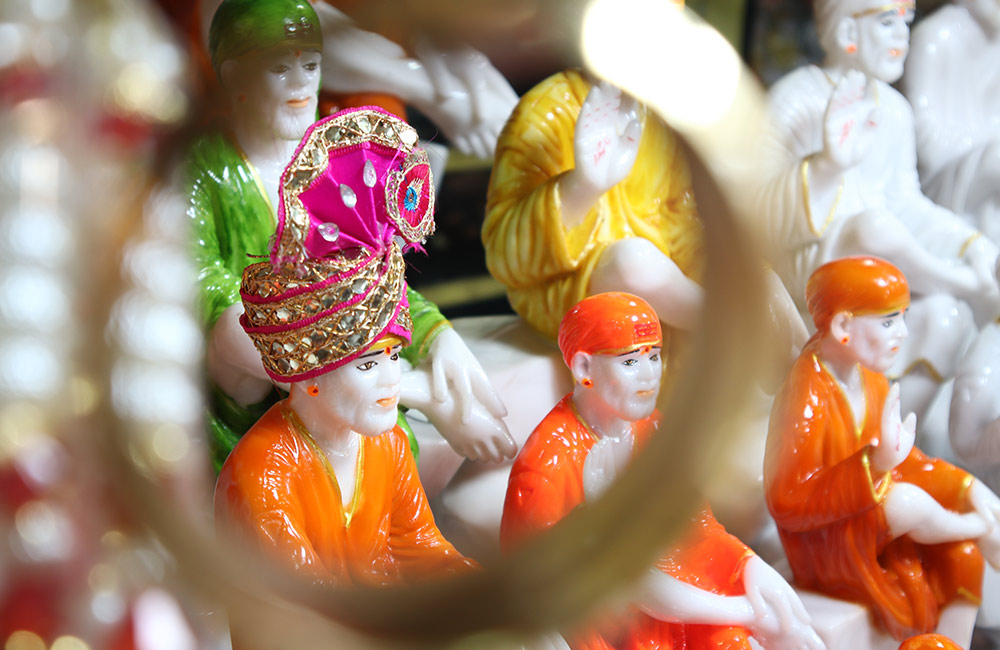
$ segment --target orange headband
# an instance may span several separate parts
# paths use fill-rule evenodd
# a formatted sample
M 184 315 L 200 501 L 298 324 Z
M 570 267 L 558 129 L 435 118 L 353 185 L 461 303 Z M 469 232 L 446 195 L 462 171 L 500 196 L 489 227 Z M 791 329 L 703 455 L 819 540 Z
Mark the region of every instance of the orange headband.
M 840 259 L 824 264 L 814 271 L 807 284 L 806 291 L 807 307 L 818 331 L 826 332 L 834 315 L 843 311 L 858 315 L 890 313 L 906 309 L 910 301 L 910 294 L 906 278 L 900 270 L 889 262 L 875 257 L 863 257 L 859 256 Z
M 620 292 L 610 292 L 587 297 L 569 310 L 562 320 L 558 335 L 558 343 L 566 365 L 570 365 L 573 357 L 579 352 L 591 354 L 622 354 L 647 346 L 660 346 L 662 342 L 662 333 L 659 319 L 650 305 L 637 296 Z

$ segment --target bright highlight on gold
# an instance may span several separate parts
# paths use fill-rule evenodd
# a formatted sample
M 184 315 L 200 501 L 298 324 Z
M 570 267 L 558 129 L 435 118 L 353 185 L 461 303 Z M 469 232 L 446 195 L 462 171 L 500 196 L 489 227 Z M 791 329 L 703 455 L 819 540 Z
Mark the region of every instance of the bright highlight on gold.
M 650 95 L 639 98 L 660 108 L 669 123 L 680 129 L 706 127 L 722 119 L 736 99 L 741 67 L 737 54 L 720 33 L 674 2 L 667 0 L 595 0 L 585 12 L 582 34 L 582 48 L 586 62 L 600 76 L 612 80 L 623 88 L 648 90 Z

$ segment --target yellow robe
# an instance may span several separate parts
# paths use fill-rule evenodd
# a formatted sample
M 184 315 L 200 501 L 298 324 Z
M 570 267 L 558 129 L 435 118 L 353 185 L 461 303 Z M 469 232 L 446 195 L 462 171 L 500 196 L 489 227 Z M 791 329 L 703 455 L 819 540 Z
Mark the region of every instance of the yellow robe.
M 674 133 L 654 115 L 643 110 L 643 132 L 637 157 L 629 176 L 603 195 L 580 225 L 568 230 L 562 224 L 558 180 L 574 166 L 573 142 L 576 120 L 591 85 L 579 71 L 571 70 L 553 75 L 528 92 L 517 105 L 499 138 L 487 201 L 487 211 L 482 233 L 489 271 L 506 287 L 513 309 L 535 328 L 554 338 L 561 320 L 568 309 L 588 295 L 591 274 L 605 248 L 614 241 L 630 237 L 644 237 L 675 262 L 684 273 L 697 281 L 704 259 L 702 225 L 697 215 L 687 163 Z

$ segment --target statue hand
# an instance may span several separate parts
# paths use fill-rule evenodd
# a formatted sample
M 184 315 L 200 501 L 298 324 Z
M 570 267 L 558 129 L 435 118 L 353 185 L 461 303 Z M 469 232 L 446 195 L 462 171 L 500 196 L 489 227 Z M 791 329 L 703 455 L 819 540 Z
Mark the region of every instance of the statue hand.
M 461 152 L 481 158 L 491 158 L 500 132 L 518 100 L 517 94 L 503 76 L 481 52 L 468 47 L 462 47 L 452 50 L 442 50 L 425 39 L 419 39 L 415 49 L 419 60 L 424 65 L 438 100 L 422 108 Z
M 440 333 L 431 344 L 427 359 L 431 366 L 433 374 L 433 396 L 436 401 L 443 403 L 450 393 L 455 396 L 461 410 L 463 422 L 467 421 L 474 401 L 480 402 L 490 414 L 500 419 L 507 415 L 507 410 L 478 361 L 457 332 L 449 327 Z
M 886 472 L 896 467 L 908 456 L 914 445 L 916 416 L 911 412 L 903 422 L 900 417 L 900 402 L 899 385 L 895 383 L 890 388 L 883 408 L 880 439 L 873 442 L 873 448 L 870 458 L 872 470 L 878 473 Z
M 577 120 L 574 137 L 575 171 L 582 176 L 597 194 L 602 194 L 621 181 L 629 174 L 635 161 L 642 132 L 638 102 L 633 98 L 623 95 L 621 90 L 607 82 L 600 82 L 591 88 L 584 102 Z
M 875 130 L 878 126 L 879 114 L 875 93 L 875 84 L 860 71 L 851 70 L 844 75 L 835 87 L 824 116 L 824 152 L 818 157 L 832 167 L 841 172 L 858 164 L 867 154 L 873 142 Z
M 632 452 L 632 437 L 630 433 L 620 438 L 605 437 L 598 441 L 589 451 L 583 467 L 583 484 L 585 499 L 589 504 L 596 501 L 614 481 L 628 462 Z
M 996 273 L 996 268 L 998 256 L 998 247 L 986 237 L 980 236 L 969 245 L 964 257 L 975 272 L 978 282 L 977 293 L 981 294 L 999 294 Z
M 813 629 L 810 617 L 798 596 L 784 578 L 758 556 L 753 556 L 746 563 L 743 580 L 747 598 L 750 602 L 753 620 L 750 626 L 755 638 L 768 648 L 796 650 L 825 650 L 825 645 Z

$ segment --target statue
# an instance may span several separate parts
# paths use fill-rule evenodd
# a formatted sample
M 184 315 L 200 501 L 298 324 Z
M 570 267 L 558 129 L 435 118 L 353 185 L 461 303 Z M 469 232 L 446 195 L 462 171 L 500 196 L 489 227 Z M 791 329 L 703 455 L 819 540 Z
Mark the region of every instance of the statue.
M 911 50 L 902 87 L 914 110 L 918 161 L 923 189 L 934 201 L 966 217 L 993 242 L 1000 242 L 1000 74 L 997 63 L 1000 59 L 1000 4 L 987 0 L 958 0 L 952 4 L 946 4 L 917 24 L 913 31 Z
M 868 606 L 877 622 L 897 639 L 935 631 L 967 642 L 979 604 L 983 574 L 983 553 L 993 563 L 1000 561 L 1000 529 L 997 525 L 1000 500 L 987 486 L 964 471 L 944 461 L 926 456 L 914 444 L 915 415 L 900 418 L 900 387 L 890 385 L 884 374 L 892 365 L 908 332 L 904 317 L 909 305 L 909 286 L 902 272 L 890 263 L 874 257 L 848 257 L 824 264 L 811 275 L 806 290 L 807 304 L 817 330 L 803 350 L 773 405 L 764 466 L 765 495 L 798 586 Z
M 791 72 L 770 90 L 775 130 L 768 142 L 778 167 L 764 183 L 759 210 L 768 217 L 775 248 L 786 252 L 774 265 L 795 299 L 801 299 L 806 279 L 822 263 L 848 255 L 871 254 L 890 260 L 904 271 L 917 295 L 908 318 L 912 333 L 890 374 L 904 379 L 903 399 L 919 414 L 953 371 L 978 322 L 990 320 L 998 313 L 998 287 L 992 272 L 998 248 L 956 214 L 932 203 L 920 191 L 916 166 L 912 109 L 903 97 L 889 85 L 901 76 L 908 47 L 909 25 L 913 18 L 913 3 L 908 0 L 818 0 L 815 4 L 816 22 L 826 57 L 821 67 L 809 66 Z
M 454 147 L 463 153 L 482 158 L 493 156 L 498 134 L 517 101 L 517 95 L 503 76 L 483 54 L 469 47 L 442 47 L 422 36 L 407 40 L 407 34 L 385 35 L 359 28 L 350 16 L 351 3 L 334 0 L 320 0 L 311 4 L 318 17 L 324 41 L 322 57 L 323 76 L 320 103 L 322 117 L 347 108 L 376 105 L 405 120 L 407 104 L 415 107 L 438 126 Z M 189 30 L 192 22 L 200 22 L 205 32 L 221 0 L 186 0 L 191 3 L 184 21 Z M 200 33 L 193 39 L 192 48 L 196 51 L 204 48 Z
M 195 143 L 187 162 L 189 206 L 194 254 L 201 284 L 201 307 L 208 336 L 207 368 L 212 382 L 212 439 L 217 448 L 216 461 L 218 466 L 241 435 L 278 397 L 256 351 L 238 323 L 244 308 L 239 299 L 239 278 L 251 255 L 266 253 L 279 205 L 279 177 L 300 144 L 302 136 L 315 119 L 322 44 L 321 26 L 309 2 L 302 0 L 225 0 L 216 12 L 210 33 L 210 51 L 224 92 L 233 108 L 228 131 L 209 134 Z M 402 353 L 412 365 L 430 362 L 430 398 L 408 406 L 421 408 L 461 455 L 495 461 L 516 451 L 501 419 L 506 411 L 475 358 L 436 307 L 411 290 L 407 290 L 415 327 L 413 341 Z
M 957 367 L 950 403 L 949 436 L 951 447 L 959 461 L 994 490 L 1000 489 L 1000 379 L 996 376 L 1000 367 L 1000 323 L 994 322 L 984 326 Z M 1000 277 L 1000 264 L 997 270 Z
M 488 194 L 483 236 L 490 273 L 506 286 L 513 309 L 534 328 L 553 338 L 566 311 L 589 294 L 615 290 L 639 294 L 651 303 L 666 324 L 687 329 L 694 325 L 703 299 L 697 282 L 703 262 L 703 232 L 697 214 L 687 164 L 675 135 L 665 124 L 609 83 L 594 83 L 579 71 L 571 70 L 549 77 L 522 97 L 500 137 Z
M 379 110 L 343 111 L 312 126 L 283 177 L 277 229 L 269 260 L 249 265 L 243 272 L 240 294 L 245 309 L 240 321 L 270 378 L 290 385 L 289 398 L 272 405 L 239 441 L 223 466 L 214 492 L 217 518 L 243 528 L 264 548 L 312 580 L 334 584 L 384 585 L 468 571 L 475 566 L 448 543 L 435 526 L 404 432 L 396 425 L 398 404 L 405 396 L 399 350 L 409 341 L 413 327 L 407 303 L 403 249 L 418 246 L 433 229 L 433 192 L 425 152 L 412 146 L 416 135 L 407 124 Z
M 501 525 L 501 542 L 507 549 L 556 523 L 574 509 L 597 498 L 656 429 L 660 418 L 654 406 L 660 389 L 662 332 L 658 317 L 648 303 L 633 295 L 611 292 L 587 297 L 568 312 L 559 329 L 559 348 L 576 381 L 573 391 L 555 406 L 529 437 L 511 469 Z M 572 648 L 624 647 L 749 648 L 751 634 L 768 647 L 771 641 L 817 650 L 824 646 L 812 629 L 801 602 L 788 584 L 769 566 L 719 524 L 706 505 L 699 510 L 685 536 L 651 567 L 631 603 L 636 610 L 609 625 L 581 632 L 568 639 Z

